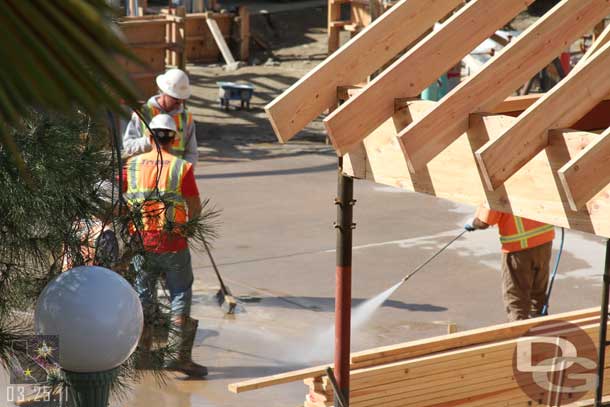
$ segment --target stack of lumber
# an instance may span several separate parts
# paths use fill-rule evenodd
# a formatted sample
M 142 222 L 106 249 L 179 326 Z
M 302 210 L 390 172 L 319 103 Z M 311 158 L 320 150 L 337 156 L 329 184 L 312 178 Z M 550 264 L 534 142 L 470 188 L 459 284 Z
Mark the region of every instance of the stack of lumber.
M 304 407 L 319 407 L 334 406 L 333 388 L 320 377 L 315 378 L 310 378 L 304 379 L 304 383 L 309 387 L 309 392 L 306 394 L 305 399 Z
M 576 324 L 585 334 L 575 344 L 580 355 L 585 351 L 595 355 L 599 332 L 599 309 L 587 309 L 538 319 L 504 324 L 427 339 L 352 353 L 350 369 L 350 407 L 384 407 L 465 406 L 527 406 L 547 402 L 545 393 L 533 380 L 532 373 L 515 374 L 513 368 L 513 357 L 517 344 L 527 332 L 541 322 L 558 322 L 544 331 L 544 336 L 562 336 L 570 332 Z M 304 379 L 309 389 L 303 407 L 324 407 L 333 405 L 332 387 L 324 373 L 325 365 L 230 385 L 229 389 L 236 393 L 291 381 Z M 536 354 L 544 359 L 554 357 L 556 350 L 552 347 Z M 569 393 L 561 394 L 560 405 L 567 405 L 575 401 Z M 604 394 L 610 393 L 610 386 L 606 380 Z M 592 389 L 584 398 L 592 398 L 595 393 Z M 573 325 L 569 327 L 559 321 L 568 321 Z M 524 386 L 529 389 L 530 396 L 523 391 Z M 592 341 L 582 341 L 588 335 Z

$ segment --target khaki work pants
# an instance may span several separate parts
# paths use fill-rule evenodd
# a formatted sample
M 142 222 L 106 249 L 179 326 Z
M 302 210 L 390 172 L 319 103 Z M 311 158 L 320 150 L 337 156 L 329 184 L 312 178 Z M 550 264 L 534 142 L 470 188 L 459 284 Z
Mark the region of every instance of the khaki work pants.
M 501 270 L 503 298 L 509 321 L 523 320 L 533 317 L 540 316 L 544 304 L 549 281 L 549 271 L 552 248 L 552 242 L 547 243 L 533 248 L 511 253 L 503 253 Z

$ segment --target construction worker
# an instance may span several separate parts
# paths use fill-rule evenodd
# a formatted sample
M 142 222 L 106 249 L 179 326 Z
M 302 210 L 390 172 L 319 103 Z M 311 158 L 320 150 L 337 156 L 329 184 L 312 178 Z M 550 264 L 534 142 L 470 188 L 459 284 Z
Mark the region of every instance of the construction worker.
M 156 287 L 158 278 L 163 273 L 171 302 L 171 326 L 168 343 L 177 350 L 177 357 L 165 361 L 165 369 L 179 371 L 193 377 L 205 377 L 208 369 L 192 361 L 192 349 L 197 329 L 198 321 L 190 317 L 193 277 L 191 259 L 187 240 L 181 232 L 180 226 L 201 213 L 201 202 L 194 176 L 192 164 L 170 153 L 178 132 L 174 119 L 166 114 L 158 114 L 149 122 L 153 134 L 149 134 L 150 142 L 154 144 L 153 136 L 160 146 L 160 152 L 154 150 L 128 159 L 123 175 L 125 197 L 133 215 L 132 233 L 139 233 L 146 255 L 135 255 L 131 263 L 136 276 L 136 288 L 143 306 L 145 318 L 145 327 L 140 344 L 145 350 L 150 350 L 152 343 L 152 323 L 154 319 Z
M 161 94 L 152 96 L 142 108 L 143 115 L 150 120 L 157 115 L 162 113 L 172 116 L 177 128 L 176 136 L 168 151 L 196 166 L 198 156 L 195 124 L 191 114 L 184 105 L 184 101 L 190 97 L 191 89 L 188 77 L 181 69 L 171 69 L 157 77 L 156 82 Z M 149 138 L 145 136 L 146 132 L 145 125 L 134 112 L 126 128 L 123 138 L 123 150 L 128 157 L 150 151 L 152 147 Z
M 466 230 L 486 229 L 491 225 L 498 225 L 502 250 L 502 260 L 501 271 L 503 299 L 510 322 L 540 316 L 545 302 L 549 279 L 549 271 L 553 240 L 555 235 L 554 227 L 550 225 L 480 206 L 471 225 L 466 225 Z

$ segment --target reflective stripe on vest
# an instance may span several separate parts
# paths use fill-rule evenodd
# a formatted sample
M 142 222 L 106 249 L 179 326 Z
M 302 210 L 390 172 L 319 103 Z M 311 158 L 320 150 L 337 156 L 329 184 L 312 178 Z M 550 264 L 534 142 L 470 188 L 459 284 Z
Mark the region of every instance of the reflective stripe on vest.
M 141 216 L 141 227 L 145 230 L 154 230 L 173 229 L 173 226 L 186 223 L 186 204 L 182 192 L 182 179 L 189 166 L 185 161 L 173 156 L 164 157 L 163 161 L 165 165 L 162 167 L 157 165 L 157 156 L 155 152 L 133 157 L 129 162 L 127 169 L 128 186 L 125 195 L 129 207 L 140 206 L 142 211 Z M 162 174 L 158 176 L 160 170 Z
M 536 237 L 554 230 L 554 226 L 550 225 L 546 225 L 542 226 L 526 231 L 521 217 L 514 216 L 517 233 L 512 235 L 502 236 L 500 238 L 501 243 L 505 244 L 519 242 L 522 249 L 528 248 L 528 243 L 529 239 Z
M 181 114 L 172 116 L 176 124 L 177 131 L 176 135 L 169 152 L 179 157 L 183 157 L 186 146 L 186 132 L 192 123 L 192 117 L 191 113 L 185 110 Z M 143 110 L 148 118 L 151 119 L 162 111 L 149 103 L 143 106 Z M 146 134 L 147 127 L 143 122 L 141 124 L 142 128 L 141 135 Z M 185 118 L 187 123 L 186 126 L 182 126 Z

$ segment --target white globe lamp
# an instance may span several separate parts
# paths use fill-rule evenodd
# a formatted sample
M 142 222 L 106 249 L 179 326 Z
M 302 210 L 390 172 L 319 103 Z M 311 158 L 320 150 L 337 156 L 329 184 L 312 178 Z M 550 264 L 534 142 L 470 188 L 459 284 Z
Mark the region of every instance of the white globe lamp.
M 70 386 L 70 391 L 79 406 L 104 406 L 108 405 L 109 385 L 116 374 L 116 368 L 124 362 L 136 349 L 143 327 L 143 311 L 137 294 L 126 279 L 106 268 L 93 266 L 80 266 L 64 272 L 47 285 L 37 301 L 35 313 L 36 333 L 42 335 L 57 335 L 59 340 L 59 363 Z

